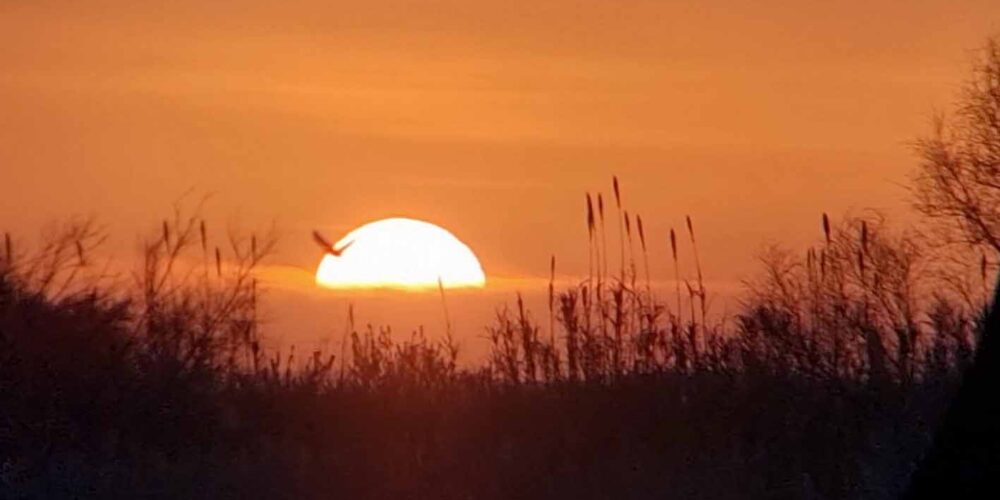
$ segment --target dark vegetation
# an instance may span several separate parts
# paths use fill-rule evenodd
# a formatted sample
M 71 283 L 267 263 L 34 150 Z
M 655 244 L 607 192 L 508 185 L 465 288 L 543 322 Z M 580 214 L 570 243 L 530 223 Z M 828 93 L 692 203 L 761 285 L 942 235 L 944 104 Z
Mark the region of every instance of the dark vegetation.
M 904 486 L 956 384 L 958 371 L 971 359 L 979 308 L 941 295 L 924 301 L 922 255 L 907 237 L 893 236 L 876 220 L 851 219 L 831 228 L 802 261 L 778 249 L 766 255 L 760 279 L 752 283 L 740 313 L 730 321 L 709 319 L 703 281 L 695 277 L 674 300 L 684 305 L 682 314 L 653 297 L 635 258 L 613 273 L 606 273 L 600 207 L 591 216 L 594 274 L 573 288 L 552 291 L 549 325 L 535 320 L 519 299 L 512 309 L 501 308 L 488 331 L 493 348 L 486 366 L 475 371 L 456 368 L 457 348 L 449 337 L 434 343 L 418 332 L 405 341 L 392 340 L 388 330 L 350 329 L 345 355 L 265 352 L 257 336 L 255 267 L 270 245 L 233 238 L 226 253 L 213 249 L 198 219 L 176 219 L 144 245 L 143 263 L 132 284 L 110 283 L 88 274 L 96 233 L 88 223 L 68 225 L 30 258 L 9 245 L 0 274 L 0 453 L 3 497 L 322 498 L 334 497 L 477 498 L 642 498 L 664 494 L 679 497 L 890 497 Z M 624 223 L 623 245 L 646 246 L 638 218 L 634 243 L 632 222 Z
M 648 270 L 647 236 L 640 217 L 627 214 L 616 179 L 607 207 L 603 195 L 586 198 L 591 271 L 577 285 L 562 289 L 550 284 L 548 310 L 534 316 L 520 300 L 500 309 L 487 331 L 493 349 L 479 369 L 458 369 L 451 331 L 432 341 L 420 331 L 400 341 L 383 329 L 348 327 L 343 353 L 274 352 L 262 347 L 257 316 L 259 292 L 254 270 L 271 249 L 272 238 L 229 236 L 225 250 L 215 246 L 201 219 L 177 215 L 143 244 L 139 270 L 127 279 L 106 276 L 97 258 L 101 234 L 90 221 L 68 223 L 31 252 L 6 235 L 0 262 L 0 498 L 894 498 L 906 487 L 975 352 L 996 266 L 994 214 L 1000 213 L 988 175 L 948 177 L 948 165 L 997 170 L 996 157 L 934 154 L 936 144 L 962 150 L 962 141 L 918 144 L 925 159 L 918 182 L 923 209 L 935 213 L 948 198 L 927 198 L 935 183 L 987 181 L 973 206 L 960 196 L 941 218 L 966 240 L 944 242 L 913 230 L 895 230 L 875 215 L 833 221 L 823 215 L 815 246 L 805 251 L 768 250 L 734 317 L 721 318 L 711 312 L 693 224 L 668 235 L 677 287 L 657 298 Z M 695 263 L 681 270 L 679 253 Z

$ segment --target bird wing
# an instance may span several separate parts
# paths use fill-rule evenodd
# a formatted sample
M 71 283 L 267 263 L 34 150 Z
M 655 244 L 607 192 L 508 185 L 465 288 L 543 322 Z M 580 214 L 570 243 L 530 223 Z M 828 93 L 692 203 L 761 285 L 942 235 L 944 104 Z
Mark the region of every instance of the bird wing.
M 339 256 L 349 247 L 355 242 L 351 240 L 338 249 L 333 249 L 334 251 L 334 255 Z
M 317 231 L 313 230 L 313 237 L 317 244 L 321 246 L 325 252 L 338 257 L 349 247 L 355 242 L 352 240 L 348 242 L 338 249 L 326 239 Z
M 313 237 L 316 243 L 323 248 L 324 251 L 329 253 L 338 254 L 334 249 L 332 244 L 322 236 L 319 232 L 314 230 L 313 233 Z

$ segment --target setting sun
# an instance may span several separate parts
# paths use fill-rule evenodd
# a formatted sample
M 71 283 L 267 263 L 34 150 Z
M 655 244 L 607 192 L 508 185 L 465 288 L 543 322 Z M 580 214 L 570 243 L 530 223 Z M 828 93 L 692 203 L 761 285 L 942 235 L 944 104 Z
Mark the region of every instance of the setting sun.
M 468 287 L 482 287 L 485 283 L 485 276 L 479 261 L 470 248 L 448 231 L 431 223 L 405 218 L 391 218 L 368 223 L 352 231 L 332 246 L 344 250 L 340 256 L 326 253 L 316 273 L 316 284 L 328 288 L 394 288 L 415 289 L 438 287 L 439 278 L 445 288 Z

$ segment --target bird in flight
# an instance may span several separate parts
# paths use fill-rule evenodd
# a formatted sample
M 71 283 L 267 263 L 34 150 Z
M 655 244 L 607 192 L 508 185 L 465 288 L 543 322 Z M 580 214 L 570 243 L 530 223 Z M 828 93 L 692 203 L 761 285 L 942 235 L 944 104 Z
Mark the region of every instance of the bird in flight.
M 313 230 L 313 237 L 315 241 L 325 252 L 337 257 L 341 256 L 344 251 L 354 243 L 350 241 L 338 249 L 335 247 L 317 231 Z

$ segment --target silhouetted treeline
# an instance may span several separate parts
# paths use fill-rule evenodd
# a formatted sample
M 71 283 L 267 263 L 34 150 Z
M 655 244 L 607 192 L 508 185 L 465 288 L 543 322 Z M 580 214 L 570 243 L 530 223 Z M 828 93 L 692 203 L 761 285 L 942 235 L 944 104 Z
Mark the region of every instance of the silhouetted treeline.
M 419 331 L 401 341 L 385 329 L 348 327 L 343 353 L 272 352 L 262 347 L 257 317 L 258 287 L 253 270 L 270 248 L 270 238 L 230 238 L 226 249 L 215 247 L 202 221 L 183 217 L 164 223 L 143 247 L 141 269 L 125 284 L 94 272 L 99 234 L 89 222 L 69 225 L 32 253 L 7 240 L 0 271 L 0 497 L 15 498 L 893 498 L 905 486 L 972 355 L 982 312 L 982 295 L 945 294 L 933 284 L 918 245 L 873 219 L 848 219 L 836 226 L 825 219 L 821 241 L 799 259 L 790 252 L 771 251 L 733 319 L 711 319 L 700 268 L 660 299 L 645 274 L 646 233 L 625 213 L 621 248 L 635 246 L 637 256 L 608 266 L 601 201 L 591 220 L 592 274 L 567 290 L 551 285 L 549 315 L 534 316 L 521 301 L 501 310 L 487 330 L 493 350 L 481 369 L 458 369 L 458 348 L 448 335 L 433 341 Z M 673 256 L 687 248 L 672 234 Z M 694 228 L 689 219 L 685 237 L 694 246 Z

